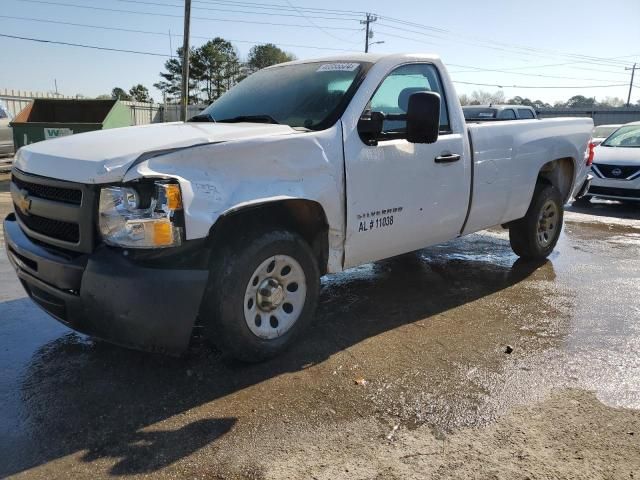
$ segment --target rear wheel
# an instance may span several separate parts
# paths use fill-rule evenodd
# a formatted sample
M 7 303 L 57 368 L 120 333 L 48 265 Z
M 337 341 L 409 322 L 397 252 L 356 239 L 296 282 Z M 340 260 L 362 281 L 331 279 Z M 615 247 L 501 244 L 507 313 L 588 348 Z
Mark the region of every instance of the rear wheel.
M 241 234 L 216 252 L 211 267 L 209 283 L 203 305 L 203 313 L 206 335 L 224 351 L 241 360 L 255 362 L 275 356 L 287 348 L 293 341 L 310 323 L 316 308 L 319 286 L 319 274 L 316 260 L 309 245 L 297 234 L 284 230 L 257 230 L 248 234 Z
M 510 244 L 514 252 L 523 259 L 538 260 L 546 258 L 553 250 L 561 232 L 563 221 L 563 207 L 561 195 L 557 189 L 551 185 L 539 183 L 536 186 L 532 200 L 526 215 L 521 219 L 511 223 L 509 227 Z

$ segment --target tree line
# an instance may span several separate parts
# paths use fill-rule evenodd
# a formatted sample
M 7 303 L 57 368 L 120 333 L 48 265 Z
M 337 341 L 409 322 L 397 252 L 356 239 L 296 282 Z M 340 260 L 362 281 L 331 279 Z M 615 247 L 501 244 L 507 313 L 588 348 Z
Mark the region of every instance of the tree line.
M 217 37 L 196 48 L 191 49 L 189 60 L 189 103 L 211 103 L 240 81 L 256 71 L 268 66 L 293 60 L 296 56 L 282 50 L 275 45 L 270 43 L 255 46 L 251 48 L 246 62 L 241 61 L 236 47 L 230 42 L 220 37 Z M 175 57 L 165 62 L 165 71 L 160 73 L 161 80 L 153 86 L 161 91 L 165 102 L 179 102 L 181 93 L 182 65 L 182 48 L 178 48 Z
M 255 46 L 251 48 L 246 61 L 241 61 L 236 47 L 229 41 L 217 37 L 190 51 L 189 66 L 189 103 L 211 103 L 240 81 L 252 73 L 266 67 L 296 59 L 293 54 L 282 50 L 275 45 L 270 43 Z M 175 56 L 165 62 L 164 71 L 159 73 L 161 80 L 153 85 L 163 94 L 163 103 L 179 103 L 181 94 L 182 66 L 182 48 L 178 48 Z M 111 94 L 101 95 L 97 99 L 109 99 L 152 103 L 153 99 L 150 95 L 148 88 L 140 83 L 131 87 L 128 91 L 118 86 L 112 89 Z
M 581 95 L 575 95 L 564 101 L 557 101 L 553 105 L 538 99 L 534 100 L 525 97 L 517 96 L 507 99 L 503 91 L 490 92 L 478 90 L 468 94 L 459 95 L 460 103 L 464 105 L 510 104 L 530 106 L 534 108 L 593 108 L 597 107 L 614 108 L 624 107 L 627 103 L 619 97 L 606 97 L 598 102 L 595 97 L 588 97 Z M 640 99 L 637 103 L 640 107 Z

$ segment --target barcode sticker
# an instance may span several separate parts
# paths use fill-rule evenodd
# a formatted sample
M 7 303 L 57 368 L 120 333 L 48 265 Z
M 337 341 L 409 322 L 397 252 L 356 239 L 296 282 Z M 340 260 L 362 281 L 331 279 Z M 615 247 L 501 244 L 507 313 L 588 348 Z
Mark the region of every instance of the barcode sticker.
M 317 72 L 341 71 L 351 72 L 355 70 L 359 67 L 359 63 L 328 63 L 324 64 L 317 69 Z

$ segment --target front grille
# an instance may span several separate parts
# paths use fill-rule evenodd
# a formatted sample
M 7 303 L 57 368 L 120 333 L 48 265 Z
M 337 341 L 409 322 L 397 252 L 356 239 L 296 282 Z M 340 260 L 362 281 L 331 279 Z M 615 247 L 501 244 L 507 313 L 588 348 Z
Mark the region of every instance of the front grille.
M 46 185 L 25 181 L 14 176 L 12 180 L 15 185 L 20 189 L 26 191 L 30 196 L 50 200 L 76 205 L 80 205 L 82 200 L 82 191 L 77 189 L 55 187 L 55 186 Z
M 17 219 L 25 233 L 34 241 L 42 244 L 46 247 L 73 253 L 91 253 L 94 247 L 95 233 L 95 216 L 97 208 L 96 187 L 88 185 L 29 174 L 13 168 L 11 190 Z
M 625 179 L 633 175 L 639 171 L 640 167 L 636 166 L 622 166 L 603 164 L 596 164 L 597 169 L 601 172 L 603 176 L 607 178 L 620 179 Z M 616 171 L 617 175 L 612 172 Z
M 615 188 L 596 186 L 592 185 L 589 190 L 587 194 L 594 195 L 613 196 L 617 197 L 630 198 L 640 198 L 640 190 L 636 190 L 619 188 Z
M 78 224 L 45 218 L 35 215 L 24 215 L 19 208 L 14 205 L 14 209 L 17 215 L 25 226 L 34 232 L 59 240 L 72 243 L 78 243 L 80 238 L 79 228 Z

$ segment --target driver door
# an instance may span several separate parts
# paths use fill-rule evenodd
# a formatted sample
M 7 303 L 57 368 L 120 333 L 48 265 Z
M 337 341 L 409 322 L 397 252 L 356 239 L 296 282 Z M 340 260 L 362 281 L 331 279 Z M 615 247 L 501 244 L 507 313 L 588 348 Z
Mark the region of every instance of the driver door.
M 468 206 L 470 182 L 463 135 L 451 131 L 446 100 L 438 72 L 434 65 L 426 63 L 412 63 L 395 68 L 380 84 L 362 113 L 379 112 L 386 114 L 406 114 L 410 94 L 420 91 L 433 91 L 441 95 L 440 132 L 438 142 L 431 144 L 414 144 L 401 137 L 406 130 L 406 120 L 384 120 L 382 134 L 377 145 L 366 145 L 358 132 L 351 132 L 345 139 L 347 228 L 345 246 L 345 268 L 419 249 L 425 246 L 449 240 L 457 236 L 464 222 Z

